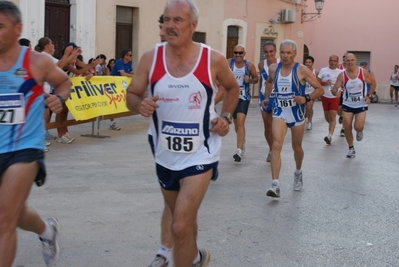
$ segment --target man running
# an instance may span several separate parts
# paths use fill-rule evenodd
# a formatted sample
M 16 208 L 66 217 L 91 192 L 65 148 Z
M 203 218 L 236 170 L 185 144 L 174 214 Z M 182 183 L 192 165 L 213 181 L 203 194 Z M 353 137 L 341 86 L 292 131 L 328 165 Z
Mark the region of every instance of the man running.
M 306 126 L 306 130 L 312 130 L 312 126 L 313 126 L 312 122 L 313 114 L 313 110 L 314 100 L 307 102 L 306 105 L 306 113 L 307 119 Z M 313 73 L 316 78 L 319 72 L 317 71 L 313 68 L 314 62 L 314 58 L 311 56 L 307 56 L 305 60 L 305 66 L 309 68 L 309 70 Z M 311 94 L 314 90 L 314 88 L 308 83 L 306 83 L 305 95 L 306 94 Z
M 2 82 L 2 87 L 0 91 L 0 113 L 2 114 L 0 122 L 0 261 L 0 267 L 11 267 L 16 254 L 17 244 L 17 227 L 37 234 L 42 244 L 42 253 L 45 263 L 49 265 L 55 263 L 59 257 L 59 247 L 57 240 L 59 229 L 59 223 L 57 219 L 53 218 L 43 221 L 36 212 L 27 207 L 26 203 L 33 183 L 39 186 L 44 184 L 46 177 L 46 173 L 44 161 L 45 137 L 44 111 L 46 106 L 55 113 L 61 112 L 63 103 L 69 96 L 71 84 L 66 74 L 54 64 L 51 58 L 44 54 L 32 51 L 27 47 L 19 45 L 18 40 L 22 31 L 22 21 L 20 11 L 16 5 L 8 1 L 0 1 L 0 23 L 1 27 L 0 44 L 0 78 Z M 54 89 L 54 96 L 44 92 L 43 82 L 48 82 Z
M 354 127 L 356 132 L 356 140 L 360 142 L 363 138 L 363 132 L 366 116 L 366 112 L 368 109 L 368 105 L 370 101 L 369 95 L 373 94 L 376 87 L 376 83 L 373 75 L 365 71 L 361 67 L 357 67 L 356 62 L 356 56 L 350 53 L 346 57 L 346 70 L 339 75 L 335 84 L 331 91 L 333 95 L 337 95 L 339 97 L 342 93 L 343 97 L 343 103 L 342 107 L 343 113 L 343 124 L 345 131 L 345 137 L 349 147 L 349 151 L 346 156 L 349 158 L 354 158 L 356 153 L 353 142 L 352 126 Z M 367 94 L 366 82 L 371 85 L 370 92 Z M 354 124 L 352 125 L 354 117 Z M 344 87 L 343 91 L 341 87 Z
M 174 239 L 173 254 L 176 267 L 185 267 L 189 266 L 200 267 L 207 266 L 211 256 L 207 250 L 198 248 L 196 243 L 197 229 L 197 213 L 210 181 L 216 173 L 221 150 L 221 137 L 226 135 L 233 120 L 231 114 L 237 104 L 239 87 L 222 54 L 203 44 L 192 42 L 192 35 L 198 23 L 198 9 L 192 0 L 172 0 L 165 6 L 163 31 L 166 35 L 166 43 L 158 44 L 155 49 L 145 53 L 140 60 L 135 75 L 128 89 L 127 100 L 128 107 L 146 117 L 152 117 L 150 126 L 152 135 L 150 141 L 153 145 L 157 174 L 164 200 L 172 212 L 172 221 L 171 230 Z M 214 99 L 217 91 L 216 78 L 225 90 L 224 99 L 220 118 L 215 112 Z M 149 96 L 144 96 L 147 89 Z
M 229 66 L 235 77 L 240 89 L 239 97 L 237 106 L 233 114 L 234 123 L 235 129 L 237 136 L 237 146 L 236 153 L 232 156 L 236 162 L 240 162 L 245 153 L 245 137 L 246 133 L 245 128 L 245 122 L 251 98 L 250 85 L 254 84 L 258 82 L 258 75 L 255 67 L 253 63 L 244 59 L 246 54 L 245 47 L 239 44 L 234 49 L 234 57 L 228 60 Z
M 281 61 L 275 57 L 276 53 L 276 45 L 272 41 L 268 41 L 263 45 L 263 49 L 265 60 L 258 63 L 258 67 L 260 74 L 260 90 L 259 103 L 261 111 L 262 118 L 264 125 L 264 135 L 269 147 L 269 151 L 266 158 L 266 161 L 269 162 L 271 161 L 272 149 L 273 138 L 272 133 L 272 114 L 273 110 L 272 106 L 274 101 L 274 88 L 269 97 L 269 103 L 266 109 L 262 107 L 262 102 L 265 98 L 265 92 L 266 82 L 269 76 L 269 72 L 268 70 L 270 65 L 275 63 L 279 63 Z
M 293 190 L 300 191 L 303 185 L 301 168 L 304 155 L 302 147 L 302 141 L 304 133 L 305 119 L 305 104 L 310 101 L 315 99 L 323 94 L 323 89 L 311 71 L 305 66 L 294 61 L 297 53 L 297 45 L 294 41 L 286 39 L 280 45 L 280 52 L 281 62 L 277 64 L 272 64 L 269 68 L 269 75 L 266 86 L 265 100 L 262 103 L 265 109 L 269 101 L 269 97 L 274 84 L 275 92 L 274 109 L 272 125 L 273 139 L 272 157 L 271 161 L 272 181 L 272 187 L 267 191 L 266 195 L 272 197 L 280 197 L 279 175 L 281 167 L 281 152 L 283 144 L 288 128 L 291 128 L 292 144 L 294 152 L 294 157 L 296 165 L 296 169 L 294 173 L 294 181 Z M 309 95 L 305 95 L 305 89 L 307 81 L 315 90 Z
M 332 54 L 329 58 L 329 67 L 325 67 L 321 69 L 318 75 L 318 80 L 323 87 L 324 93 L 322 97 L 321 96 L 325 119 L 328 124 L 328 135 L 324 139 L 324 140 L 328 146 L 332 143 L 332 137 L 335 129 L 336 123 L 336 118 L 338 107 L 340 102 L 340 98 L 335 96 L 331 94 L 331 89 L 334 85 L 339 75 L 342 71 L 337 68 L 338 64 L 338 56 Z

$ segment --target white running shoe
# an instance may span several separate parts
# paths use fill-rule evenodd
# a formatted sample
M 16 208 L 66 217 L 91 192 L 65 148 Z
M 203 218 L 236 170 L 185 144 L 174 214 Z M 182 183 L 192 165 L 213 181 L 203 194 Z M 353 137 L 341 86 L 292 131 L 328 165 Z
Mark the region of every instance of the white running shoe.
M 199 262 L 192 265 L 194 267 L 207 267 L 210 261 L 211 257 L 209 251 L 205 249 L 199 249 L 200 256 L 201 258 Z
M 59 232 L 59 222 L 57 218 L 54 217 L 52 218 L 47 219 L 46 224 L 53 228 L 54 232 L 54 235 L 52 240 L 45 240 L 39 237 L 39 238 L 42 243 L 42 255 L 46 265 L 50 265 L 55 263 L 59 260 L 60 250 L 57 240 Z
M 325 136 L 324 141 L 325 141 L 327 145 L 331 145 L 332 139 L 330 136 Z
M 271 162 L 272 152 L 273 151 L 269 150 L 266 160 L 266 162 Z
M 242 156 L 242 151 L 241 149 L 237 149 L 235 154 L 233 156 L 235 162 L 241 162 L 242 157 L 243 155 Z
M 280 196 L 280 188 L 278 184 L 272 182 L 272 185 L 270 189 L 266 192 L 266 196 L 269 196 L 275 198 L 279 198 Z
M 109 129 L 112 130 L 118 131 L 121 130 L 121 127 L 117 126 L 115 122 L 114 122 L 110 125 Z
M 65 134 L 67 138 L 71 140 L 71 142 L 72 142 L 76 139 L 72 137 L 69 133 L 70 132 L 66 132 Z
M 356 139 L 357 141 L 361 141 L 363 138 L 363 132 L 361 131 L 362 132 L 357 132 L 356 135 Z
M 303 186 L 302 175 L 302 170 L 300 173 L 294 172 L 294 179 L 293 190 L 295 191 L 299 191 L 301 190 Z
M 168 267 L 169 263 L 166 258 L 161 255 L 157 254 L 155 258 L 148 267 Z
M 349 150 L 349 151 L 346 156 L 348 158 L 354 158 L 355 156 L 355 152 L 354 148 L 350 149 Z
M 58 137 L 57 142 L 59 143 L 70 144 L 73 140 L 74 139 L 69 139 L 67 135 L 68 134 L 64 134 L 62 137 Z

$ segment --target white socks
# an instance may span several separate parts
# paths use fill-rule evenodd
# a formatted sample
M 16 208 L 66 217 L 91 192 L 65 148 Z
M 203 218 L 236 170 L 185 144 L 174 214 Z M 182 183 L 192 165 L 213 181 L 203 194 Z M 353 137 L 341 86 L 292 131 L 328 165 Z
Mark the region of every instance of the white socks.
M 47 240 L 52 240 L 54 236 L 54 232 L 53 228 L 46 223 L 45 224 L 46 226 L 44 232 L 40 235 L 38 236 L 42 239 Z
M 162 245 L 161 245 L 157 253 L 157 255 L 160 255 L 166 258 L 167 261 L 170 261 L 172 254 L 172 248 L 168 248 Z

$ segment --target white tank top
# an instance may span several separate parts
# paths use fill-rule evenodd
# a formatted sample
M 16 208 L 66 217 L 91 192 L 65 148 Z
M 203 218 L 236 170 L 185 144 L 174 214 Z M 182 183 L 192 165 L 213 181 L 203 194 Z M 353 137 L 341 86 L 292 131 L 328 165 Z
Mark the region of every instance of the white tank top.
M 307 82 L 306 81 L 305 94 L 311 94 L 315 89 Z M 312 72 L 315 77 L 316 77 L 316 70 L 314 69 L 313 68 Z
M 214 101 L 217 89 L 212 80 L 210 65 L 211 58 L 211 48 L 201 43 L 201 47 L 197 62 L 191 71 L 182 77 L 174 77 L 168 72 L 165 60 L 165 55 L 166 43 L 161 43 L 156 46 L 151 70 L 149 76 L 150 85 L 148 87 L 148 93 L 150 97 L 159 95 L 159 100 L 156 102 L 160 105 L 153 114 L 149 132 L 153 134 L 155 162 L 171 170 L 181 170 L 192 166 L 204 164 L 210 164 L 219 160 L 221 149 L 221 137 L 216 133 L 209 132 L 212 126 L 211 121 L 218 116 L 215 110 Z
M 337 78 L 342 71 L 338 68 L 334 69 L 330 69 L 329 67 L 325 67 L 321 69 L 318 75 L 318 78 L 321 79 L 322 82 L 327 82 L 325 81 L 331 80 L 331 85 L 324 85 L 323 87 L 324 91 L 324 95 L 323 96 L 327 98 L 335 98 L 337 97 L 333 95 L 330 90 L 334 85 L 336 82 Z
M 391 85 L 395 86 L 399 86 L 399 71 L 396 73 L 392 72 L 391 75 Z
M 239 98 L 245 100 L 245 96 L 246 90 L 244 78 L 245 76 L 245 63 L 243 67 L 239 68 L 234 64 L 233 69 L 232 71 L 239 86 Z
M 358 76 L 354 79 L 352 79 L 348 76 L 346 70 L 343 74 L 344 87 L 345 89 L 343 93 L 343 105 L 345 105 L 352 108 L 361 108 L 367 106 L 367 105 L 365 101 L 365 97 L 367 93 L 367 89 L 365 81 L 363 68 L 359 68 L 358 72 Z

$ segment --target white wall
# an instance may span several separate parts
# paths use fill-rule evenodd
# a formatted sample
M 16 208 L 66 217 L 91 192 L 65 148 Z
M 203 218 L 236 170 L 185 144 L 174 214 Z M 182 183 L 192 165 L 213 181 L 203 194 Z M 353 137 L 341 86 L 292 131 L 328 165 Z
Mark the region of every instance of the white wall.
M 70 25 L 71 25 L 70 32 L 70 41 L 76 43 L 77 45 L 82 47 L 84 61 L 87 63 L 88 60 L 93 57 L 96 57 L 96 38 L 95 40 L 96 32 L 96 10 L 97 0 L 70 0 L 71 6 L 70 14 L 71 12 Z
M 26 38 L 30 40 L 33 48 L 35 46 L 40 38 L 44 36 L 45 10 L 45 0 L 20 0 L 19 3 L 20 10 L 22 14 L 23 29 L 22 33 L 21 38 Z

